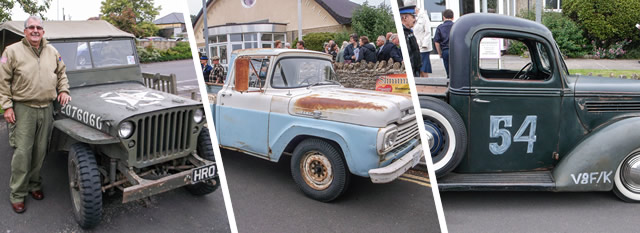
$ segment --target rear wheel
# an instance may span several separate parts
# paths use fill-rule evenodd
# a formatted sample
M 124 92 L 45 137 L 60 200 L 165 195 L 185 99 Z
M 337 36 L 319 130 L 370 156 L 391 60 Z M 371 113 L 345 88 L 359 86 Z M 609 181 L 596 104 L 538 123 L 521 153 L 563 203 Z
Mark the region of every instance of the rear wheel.
M 350 174 L 342 155 L 335 147 L 326 141 L 313 138 L 315 139 L 307 139 L 303 141 L 295 148 L 291 162 L 291 171 L 294 180 L 304 194 L 313 199 L 324 202 L 328 202 L 334 200 L 345 192 L 349 182 Z
M 640 150 L 636 150 L 626 157 L 617 168 L 614 179 L 614 192 L 618 197 L 627 202 L 640 202 Z
M 452 107 L 443 101 L 429 97 L 420 97 L 421 110 L 426 131 L 433 135 L 433 143 L 430 147 L 431 156 L 437 178 L 451 172 L 461 162 L 467 147 L 467 139 L 466 128 L 462 119 Z
M 71 197 L 73 208 L 74 216 L 77 222 L 81 227 L 86 229 L 95 227 L 100 222 L 102 213 L 102 201 L 101 180 L 94 153 L 88 145 L 83 143 L 76 143 L 71 146 L 68 158 L 68 171 Z
M 208 128 L 203 127 L 199 134 L 197 144 L 197 151 L 198 155 L 204 159 L 215 162 L 215 158 Z M 191 194 L 196 195 L 205 195 L 214 192 L 220 185 L 220 179 L 216 171 L 216 178 L 212 179 L 201 182 L 195 184 L 187 185 L 186 188 Z

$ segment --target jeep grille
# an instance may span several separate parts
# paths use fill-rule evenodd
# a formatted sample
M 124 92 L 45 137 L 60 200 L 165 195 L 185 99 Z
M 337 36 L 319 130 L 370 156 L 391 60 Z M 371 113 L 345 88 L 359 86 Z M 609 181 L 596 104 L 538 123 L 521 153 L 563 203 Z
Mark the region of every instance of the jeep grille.
M 150 161 L 162 158 L 188 149 L 191 142 L 190 131 L 194 126 L 193 117 L 194 109 L 184 109 L 171 112 L 157 114 L 143 117 L 137 120 L 137 140 L 138 144 L 137 151 L 137 162 Z

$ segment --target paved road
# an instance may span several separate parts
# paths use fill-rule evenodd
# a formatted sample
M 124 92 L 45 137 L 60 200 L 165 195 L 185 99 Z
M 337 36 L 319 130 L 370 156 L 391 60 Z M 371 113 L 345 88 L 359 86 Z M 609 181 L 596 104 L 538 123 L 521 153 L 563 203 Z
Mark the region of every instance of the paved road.
M 622 202 L 611 192 L 564 193 L 542 192 L 442 192 L 441 198 L 449 232 L 638 232 L 638 216 L 640 216 L 640 205 Z
M 103 198 L 104 210 L 102 222 L 94 231 L 99 232 L 229 232 L 230 228 L 227 217 L 222 193 L 220 189 L 206 196 L 199 197 L 193 196 L 183 189 L 177 189 L 159 195 L 153 196 L 149 206 L 145 206 L 142 202 L 121 203 L 120 196 L 107 197 Z M 13 150 L 8 144 L 6 124 L 4 120 L 0 120 L 0 159 L 4 162 L 0 162 L 0 199 L 5 201 L 0 201 L 0 231 L 9 232 L 78 232 L 82 231 L 73 219 L 72 206 L 69 194 L 67 172 L 67 154 L 51 154 L 46 157 L 42 172 L 43 180 L 43 190 L 45 194 L 45 199 L 38 201 L 28 197 L 26 201 L 27 211 L 22 214 L 14 213 L 8 200 L 9 192 L 10 163 Z
M 141 64 L 142 72 L 153 73 L 159 73 L 164 75 L 168 75 L 172 73 L 176 74 L 176 77 L 178 89 L 178 94 L 185 97 L 190 98 L 191 96 L 191 92 L 195 92 L 197 99 L 201 99 L 200 98 L 199 90 L 193 60 L 189 59 L 184 60 L 180 60 L 164 62 Z
M 412 179 L 408 177 L 386 184 L 372 184 L 368 179 L 353 177 L 350 187 L 345 195 L 330 203 L 323 203 L 307 198 L 297 187 L 291 178 L 289 166 L 290 161 L 289 157 L 283 158 L 279 164 L 233 151 L 221 150 L 226 173 L 239 232 L 440 232 L 431 189 L 425 186 L 427 180 Z

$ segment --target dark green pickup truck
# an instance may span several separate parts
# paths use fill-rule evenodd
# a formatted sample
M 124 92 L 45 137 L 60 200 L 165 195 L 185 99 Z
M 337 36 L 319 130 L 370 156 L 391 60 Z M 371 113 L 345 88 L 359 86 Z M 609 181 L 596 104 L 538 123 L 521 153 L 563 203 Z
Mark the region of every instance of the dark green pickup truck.
M 493 14 L 470 14 L 462 17 L 454 24 L 450 36 L 450 78 L 430 78 L 417 82 L 425 127 L 434 137 L 434 142 L 430 148 L 440 190 L 471 190 L 614 191 L 623 201 L 640 202 L 640 82 L 633 80 L 570 75 L 551 32 L 543 25 L 527 20 Z M 526 56 L 500 62 L 485 59 L 487 52 L 484 40 L 496 42 L 500 45 L 522 46 Z

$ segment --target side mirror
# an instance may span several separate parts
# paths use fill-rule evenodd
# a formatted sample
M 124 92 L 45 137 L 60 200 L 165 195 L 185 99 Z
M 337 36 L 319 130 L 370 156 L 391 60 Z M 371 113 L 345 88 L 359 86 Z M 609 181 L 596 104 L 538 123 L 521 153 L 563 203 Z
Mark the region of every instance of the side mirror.
M 243 92 L 248 90 L 249 82 L 249 70 L 250 60 L 247 58 L 236 58 L 235 63 L 234 68 L 235 66 L 234 90 L 239 92 Z

